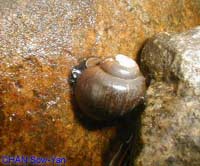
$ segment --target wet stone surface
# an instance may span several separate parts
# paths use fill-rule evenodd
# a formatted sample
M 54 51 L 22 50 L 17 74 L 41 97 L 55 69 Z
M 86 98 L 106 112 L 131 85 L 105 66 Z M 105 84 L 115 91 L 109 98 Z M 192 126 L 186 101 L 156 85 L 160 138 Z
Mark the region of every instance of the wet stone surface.
M 68 158 L 68 165 L 85 166 L 92 165 L 99 166 L 103 164 L 103 159 L 102 155 L 108 145 L 116 134 L 116 127 L 97 128 L 92 130 L 85 127 L 79 121 L 74 113 L 74 106 L 72 103 L 71 89 L 68 83 L 69 74 L 72 66 L 77 65 L 77 59 L 90 56 L 109 56 L 121 53 L 129 56 L 135 58 L 145 40 L 158 32 L 165 31 L 172 31 L 181 32 L 200 23 L 199 0 L 174 1 L 152 0 L 148 1 L 134 0 L 125 0 L 123 1 L 105 0 L 98 1 L 86 0 L 9 0 L 11 1 L 0 0 L 0 113 L 0 156 L 10 154 L 46 156 L 62 156 Z

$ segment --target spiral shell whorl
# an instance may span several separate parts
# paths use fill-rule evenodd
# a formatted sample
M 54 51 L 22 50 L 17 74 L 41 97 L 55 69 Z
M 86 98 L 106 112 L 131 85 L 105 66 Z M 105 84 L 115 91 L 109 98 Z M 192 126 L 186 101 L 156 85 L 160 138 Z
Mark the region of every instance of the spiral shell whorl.
M 76 84 L 75 91 L 75 96 L 78 104 L 81 110 L 89 116 L 97 120 L 105 120 L 113 118 L 122 116 L 127 113 L 131 111 L 141 100 L 144 95 L 146 90 L 145 79 L 142 75 L 135 61 L 122 55 L 117 56 L 113 58 L 106 58 L 101 61 L 97 58 L 91 58 L 86 61 L 86 69 L 82 73 L 78 79 Z
M 133 79 L 140 75 L 139 67 L 138 66 L 135 61 L 123 55 L 119 54 L 114 57 L 116 58 L 106 58 L 105 60 L 100 63 L 100 67 L 106 72 L 110 74 L 119 78 L 126 79 Z

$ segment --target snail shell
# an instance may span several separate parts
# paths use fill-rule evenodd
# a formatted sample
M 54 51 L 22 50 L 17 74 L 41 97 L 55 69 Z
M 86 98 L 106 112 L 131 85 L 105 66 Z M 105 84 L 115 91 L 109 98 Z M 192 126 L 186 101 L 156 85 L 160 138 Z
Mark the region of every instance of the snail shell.
M 85 62 L 85 68 L 77 79 L 75 86 L 75 97 L 78 105 L 83 112 L 92 118 L 96 120 L 106 120 L 118 117 L 120 117 L 133 110 L 135 106 L 137 106 L 144 97 L 146 89 L 145 79 L 141 73 L 137 64 L 135 61 L 126 56 L 119 54 L 118 56 L 102 59 L 96 57 L 88 58 Z

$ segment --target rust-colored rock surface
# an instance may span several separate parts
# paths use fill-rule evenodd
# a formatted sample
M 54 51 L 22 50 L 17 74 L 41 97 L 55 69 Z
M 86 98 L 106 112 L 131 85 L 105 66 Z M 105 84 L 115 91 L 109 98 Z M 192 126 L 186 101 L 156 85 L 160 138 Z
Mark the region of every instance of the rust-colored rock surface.
M 108 56 L 120 53 L 136 58 L 138 52 L 146 39 L 158 32 L 163 31 L 183 31 L 200 23 L 200 4 L 199 0 L 179 0 L 175 1 L 151 0 L 147 1 L 135 0 L 125 0 L 121 1 L 115 0 L 42 0 L 0 0 L 0 155 L 25 155 L 48 156 L 56 156 L 67 157 L 67 165 L 86 166 L 101 166 L 105 148 L 116 134 L 115 127 L 109 127 L 94 130 L 89 130 L 84 127 L 75 116 L 73 106 L 71 102 L 71 91 L 68 81 L 69 72 L 71 67 L 76 64 L 78 58 L 94 55 L 101 56 Z

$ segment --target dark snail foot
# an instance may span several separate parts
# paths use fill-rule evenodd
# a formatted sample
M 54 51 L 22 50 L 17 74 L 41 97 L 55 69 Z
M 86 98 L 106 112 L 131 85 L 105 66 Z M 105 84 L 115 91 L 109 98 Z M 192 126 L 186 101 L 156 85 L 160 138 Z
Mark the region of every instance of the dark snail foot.
M 142 144 L 140 138 L 141 119 L 141 115 L 144 109 L 144 105 L 139 105 L 141 106 L 136 107 L 133 112 L 125 117 L 123 122 L 118 127 L 118 131 L 116 137 L 111 140 L 109 145 L 106 150 L 103 157 L 104 157 L 104 166 L 133 166 L 134 164 L 134 160 L 139 154 L 142 148 Z
M 130 138 L 124 142 L 122 142 L 119 146 L 119 147 L 116 152 L 112 158 L 109 162 L 108 166 L 131 166 L 132 160 L 133 160 L 131 156 L 132 156 L 131 154 L 133 146 L 133 135 L 130 135 Z

